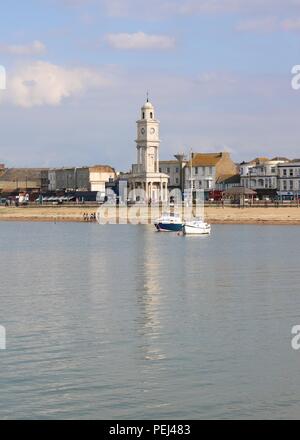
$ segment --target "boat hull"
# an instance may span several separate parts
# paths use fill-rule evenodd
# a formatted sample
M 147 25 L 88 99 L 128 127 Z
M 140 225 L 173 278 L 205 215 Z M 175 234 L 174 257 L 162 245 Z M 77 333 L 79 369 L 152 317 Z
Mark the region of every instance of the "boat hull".
M 181 232 L 183 229 L 183 224 L 171 223 L 156 223 L 155 225 L 156 229 L 160 232 Z
M 210 235 L 211 231 L 211 227 L 209 225 L 201 227 L 197 226 L 188 225 L 184 225 L 183 230 L 184 234 L 187 235 Z

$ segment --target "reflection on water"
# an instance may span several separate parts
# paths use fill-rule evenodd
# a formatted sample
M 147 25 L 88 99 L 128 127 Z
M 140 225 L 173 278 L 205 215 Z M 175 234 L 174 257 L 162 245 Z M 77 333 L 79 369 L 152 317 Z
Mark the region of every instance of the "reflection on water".
M 160 262 L 160 257 L 150 234 L 145 234 L 139 258 L 141 262 L 139 269 L 139 273 L 138 282 L 136 288 L 138 304 L 140 308 L 140 313 L 137 322 L 137 331 L 142 337 L 143 344 L 140 348 L 144 353 L 144 359 L 152 361 L 164 359 L 165 355 L 163 354 L 162 349 L 159 345 L 159 340 L 161 339 L 162 327 L 160 320 L 159 311 L 161 304 L 162 289 L 159 282 Z M 138 268 L 138 260 L 137 265 Z
M 300 399 L 300 382 L 298 375 L 299 354 L 290 349 L 290 331 L 292 326 L 300 323 L 300 299 L 297 288 L 300 277 L 298 268 L 300 239 L 299 228 L 293 227 L 215 226 L 211 237 L 205 238 L 160 234 L 147 226 L 100 226 L 93 224 L 24 224 L 4 223 L 0 227 L 1 281 L 0 324 L 7 328 L 7 350 L 0 352 L 1 374 L 0 418 L 196 418 L 297 418 Z

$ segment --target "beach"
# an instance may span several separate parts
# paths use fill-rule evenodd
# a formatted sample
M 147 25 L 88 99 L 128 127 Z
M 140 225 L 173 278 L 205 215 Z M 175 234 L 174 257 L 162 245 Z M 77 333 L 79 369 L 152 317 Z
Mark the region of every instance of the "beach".
M 205 219 L 212 224 L 260 224 L 283 225 L 300 225 L 300 207 L 248 207 L 244 208 L 232 207 L 205 207 Z M 0 221 L 18 221 L 59 222 L 85 222 L 84 214 L 88 214 L 88 216 L 97 212 L 98 206 L 27 206 L 25 207 L 0 207 Z M 152 220 L 149 217 L 148 208 L 143 207 L 139 209 L 140 218 L 145 222 Z M 123 207 L 119 211 L 119 217 L 122 223 L 127 217 L 127 209 Z

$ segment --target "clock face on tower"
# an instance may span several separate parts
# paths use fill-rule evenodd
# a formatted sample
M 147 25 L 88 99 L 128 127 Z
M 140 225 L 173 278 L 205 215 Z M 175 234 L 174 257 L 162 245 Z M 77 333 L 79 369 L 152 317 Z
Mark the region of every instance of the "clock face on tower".
M 151 127 L 150 132 L 152 135 L 155 134 L 155 130 L 156 129 L 152 128 Z
M 141 134 L 144 135 L 145 133 L 145 129 L 143 127 L 141 130 Z

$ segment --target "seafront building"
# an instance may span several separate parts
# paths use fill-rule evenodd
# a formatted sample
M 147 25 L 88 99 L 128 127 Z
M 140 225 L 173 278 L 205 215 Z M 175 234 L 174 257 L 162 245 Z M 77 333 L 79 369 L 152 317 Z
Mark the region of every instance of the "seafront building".
M 168 186 L 169 190 L 179 188 L 184 193 L 185 172 L 185 168 L 188 162 L 188 160 L 184 153 L 179 153 L 173 157 L 177 160 L 163 160 L 159 162 L 159 171 L 169 176 Z
M 300 199 L 300 159 L 290 160 L 284 157 L 276 157 L 272 159 L 261 157 L 239 164 L 234 163 L 229 152 L 206 153 L 194 152 L 187 156 L 183 153 L 176 154 L 172 160 L 160 160 L 160 123 L 155 114 L 155 108 L 148 99 L 142 107 L 140 118 L 137 122 L 137 134 L 136 141 L 137 160 L 129 173 L 117 173 L 113 167 L 108 165 L 99 165 L 78 167 L 46 168 L 6 168 L 4 164 L 0 164 L 0 192 L 2 196 L 16 196 L 20 193 L 29 194 L 32 201 L 40 194 L 72 193 L 73 198 L 79 198 L 84 199 L 83 192 L 87 196 L 87 200 L 97 200 L 101 201 L 115 193 L 115 197 L 121 203 L 127 203 L 127 201 L 148 203 L 167 202 L 170 190 L 180 189 L 183 195 L 188 197 L 192 191 L 194 195 L 203 191 L 205 199 L 220 200 L 224 194 L 233 193 L 243 189 L 254 191 L 258 199 Z
M 89 174 L 89 167 L 79 167 L 81 168 L 73 167 L 65 167 L 63 168 L 50 169 L 48 172 L 48 190 L 52 192 L 59 191 L 78 191 L 76 190 L 85 191 L 90 191 Z
M 240 170 L 241 186 L 251 189 L 256 191 L 259 198 L 263 199 L 270 198 L 298 198 L 300 194 L 300 159 L 294 160 L 290 160 L 284 157 L 276 157 L 271 160 L 267 158 L 257 158 L 252 161 L 241 163 Z
M 248 163 L 244 162 L 240 165 L 240 169 L 241 181 L 242 186 L 255 190 L 260 190 L 261 195 L 265 194 L 269 194 L 276 193 L 278 189 L 278 167 L 280 164 L 284 164 L 290 161 L 286 158 L 275 158 L 271 160 L 267 158 L 257 158 L 252 161 Z
M 48 191 L 88 191 L 105 193 L 105 184 L 116 178 L 116 171 L 111 166 L 105 165 L 96 165 L 91 167 L 80 167 L 60 168 L 50 169 L 48 172 Z
M 0 192 L 6 194 L 24 191 L 25 192 L 39 192 L 46 191 L 48 187 L 47 169 L 41 168 L 8 168 L 2 167 L 0 174 Z
M 185 183 L 185 189 L 204 190 L 206 198 L 208 197 L 209 193 L 217 189 L 218 185 L 225 180 L 236 175 L 238 171 L 236 165 L 232 160 L 228 152 L 221 152 L 219 153 L 193 153 L 190 161 L 186 164 L 184 169 Z
M 176 188 L 180 188 L 181 186 L 182 179 L 181 178 L 182 173 L 179 164 L 180 163 L 176 160 L 165 160 L 159 162 L 159 171 L 164 174 L 168 175 L 168 187 L 169 189 Z
M 222 191 L 220 192 L 226 191 L 233 188 L 237 188 L 241 187 L 241 181 L 240 174 L 238 173 L 235 174 L 230 176 L 223 176 L 219 178 L 216 184 L 216 191 Z
M 278 167 L 278 194 L 283 197 L 286 196 L 297 195 L 298 199 L 300 195 L 300 158 L 292 161 L 280 164 Z
M 90 192 L 99 193 L 99 197 L 105 198 L 106 184 L 112 181 L 116 178 L 116 172 L 111 166 L 105 165 L 97 165 L 90 167 L 68 167 L 48 169 L 44 168 L 6 168 L 3 166 L 0 170 L 0 193 L 6 195 L 18 195 L 18 193 L 23 192 L 34 195 L 39 194 L 63 192 L 67 193 L 72 192 Z

